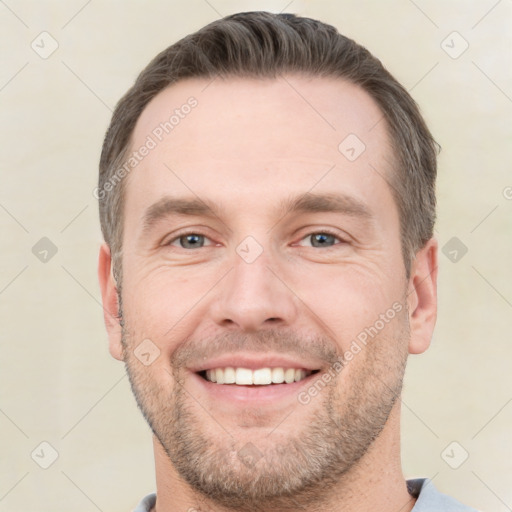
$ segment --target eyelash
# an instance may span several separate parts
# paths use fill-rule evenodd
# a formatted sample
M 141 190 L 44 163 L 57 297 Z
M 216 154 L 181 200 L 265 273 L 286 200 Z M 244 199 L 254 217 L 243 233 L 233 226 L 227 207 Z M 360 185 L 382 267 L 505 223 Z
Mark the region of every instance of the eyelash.
M 310 232 L 303 236 L 299 241 L 299 242 L 313 235 L 318 234 L 324 234 L 332 236 L 340 242 L 336 245 L 347 243 L 347 240 L 341 238 L 339 234 L 331 230 L 327 229 L 323 229 Z M 170 246 L 181 238 L 191 235 L 203 236 L 206 240 L 210 238 L 208 236 L 196 231 L 187 231 L 189 232 L 184 232 L 177 235 L 164 245 Z M 324 248 L 324 250 L 333 248 L 335 246 L 329 246 Z M 190 250 L 181 247 L 179 248 L 185 250 Z M 214 243 L 209 246 L 215 245 Z

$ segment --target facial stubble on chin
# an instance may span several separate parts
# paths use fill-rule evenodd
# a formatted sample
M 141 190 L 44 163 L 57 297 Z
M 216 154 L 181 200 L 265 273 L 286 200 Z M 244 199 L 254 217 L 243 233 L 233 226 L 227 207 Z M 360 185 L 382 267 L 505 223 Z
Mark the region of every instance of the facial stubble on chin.
M 123 349 L 127 373 L 139 408 L 181 478 L 201 496 L 220 506 L 234 510 L 296 509 L 298 504 L 318 507 L 334 487 L 356 466 L 385 426 L 393 406 L 400 395 L 407 356 L 407 342 L 410 336 L 407 312 L 400 314 L 353 359 L 327 387 L 307 405 L 296 403 L 295 408 L 311 407 L 310 419 L 300 429 L 293 421 L 294 410 L 289 415 L 289 425 L 293 425 L 293 432 L 282 443 L 272 443 L 272 436 L 250 442 L 246 435 L 242 441 L 222 425 L 222 419 L 209 412 L 207 404 L 199 404 L 182 383 L 184 357 L 174 357 L 170 371 L 164 371 L 167 377 L 172 377 L 171 391 L 157 381 L 158 375 L 134 357 L 131 342 L 137 338 L 123 324 Z M 230 338 L 233 345 L 256 347 L 262 351 L 285 346 L 303 346 L 296 335 L 266 331 L 259 340 L 257 335 L 249 338 L 233 333 Z M 261 456 L 253 465 L 247 465 L 239 455 L 242 448 L 250 444 L 254 445 Z M 323 355 L 331 359 L 336 353 L 332 340 L 323 337 L 319 342 L 325 349 Z M 349 378 L 340 383 L 348 365 L 354 365 Z M 276 415 L 276 424 L 283 420 L 282 415 Z M 207 347 L 217 342 L 209 339 Z

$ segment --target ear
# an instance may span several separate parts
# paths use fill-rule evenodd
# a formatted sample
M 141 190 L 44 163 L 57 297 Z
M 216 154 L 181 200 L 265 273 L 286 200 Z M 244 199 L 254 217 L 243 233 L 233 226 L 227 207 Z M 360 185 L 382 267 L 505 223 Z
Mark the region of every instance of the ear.
M 110 249 L 107 244 L 102 244 L 100 249 L 98 265 L 98 277 L 101 290 L 105 323 L 109 339 L 109 350 L 111 355 L 116 359 L 123 360 L 121 339 L 122 333 L 120 322 L 118 316 L 119 309 L 117 289 L 112 270 L 112 262 Z
M 409 346 L 409 353 L 414 354 L 422 353 L 429 347 L 431 340 L 437 316 L 437 285 L 438 263 L 438 241 L 432 237 L 423 248 L 417 254 L 412 264 L 411 273 L 408 285 L 408 293 L 407 297 L 411 335 Z

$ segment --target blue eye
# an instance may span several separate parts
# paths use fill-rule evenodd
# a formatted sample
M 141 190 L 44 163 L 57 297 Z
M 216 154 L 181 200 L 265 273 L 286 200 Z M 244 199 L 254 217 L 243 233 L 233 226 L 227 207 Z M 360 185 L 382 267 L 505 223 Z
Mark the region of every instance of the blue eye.
M 336 244 L 337 237 L 328 233 L 316 233 L 309 235 L 310 240 L 313 247 L 324 247 L 328 246 L 329 247 Z
M 310 234 L 306 236 L 301 240 L 299 244 L 306 247 L 323 248 L 329 248 L 337 245 L 344 242 L 339 236 L 323 231 L 318 231 Z
M 182 235 L 171 241 L 169 245 L 176 245 L 177 242 L 181 248 L 188 249 L 194 249 L 203 247 L 205 245 L 206 237 L 203 235 L 192 233 Z

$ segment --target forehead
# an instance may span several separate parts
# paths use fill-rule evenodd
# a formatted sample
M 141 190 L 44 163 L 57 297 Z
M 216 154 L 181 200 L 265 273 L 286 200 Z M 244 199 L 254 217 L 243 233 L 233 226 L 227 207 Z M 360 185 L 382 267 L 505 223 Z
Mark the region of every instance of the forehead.
M 190 195 L 207 194 L 215 201 L 236 192 L 252 191 L 251 197 L 265 197 L 270 202 L 278 191 L 289 192 L 319 185 L 328 188 L 341 181 L 353 192 L 386 187 L 385 176 L 391 167 L 392 151 L 383 114 L 373 99 L 360 87 L 337 78 L 324 78 L 295 75 L 285 75 L 274 79 L 225 78 L 183 80 L 163 90 L 144 109 L 134 129 L 131 148 L 132 152 L 146 145 L 151 148 L 127 177 L 126 203 L 133 207 L 157 198 L 160 187 Z
M 323 78 L 300 75 L 286 75 L 275 78 L 253 79 L 245 78 L 186 79 L 169 86 L 154 97 L 142 112 L 137 122 L 132 139 L 134 147 L 143 142 L 145 137 L 152 134 L 154 138 L 171 138 L 161 125 L 170 121 L 173 143 L 185 149 L 197 147 L 199 143 L 211 142 L 208 148 L 213 156 L 224 156 L 223 134 L 229 131 L 244 129 L 255 135 L 264 136 L 259 139 L 247 137 L 240 151 L 254 150 L 259 155 L 258 141 L 265 147 L 265 154 L 272 156 L 287 155 L 287 149 L 271 136 L 272 132 L 283 129 L 296 139 L 307 138 L 313 143 L 312 139 L 325 148 L 338 153 L 338 141 L 350 133 L 357 134 L 363 142 L 369 144 L 380 138 L 384 141 L 387 136 L 382 112 L 370 95 L 358 86 L 338 78 Z M 287 134 L 279 132 L 281 139 Z

